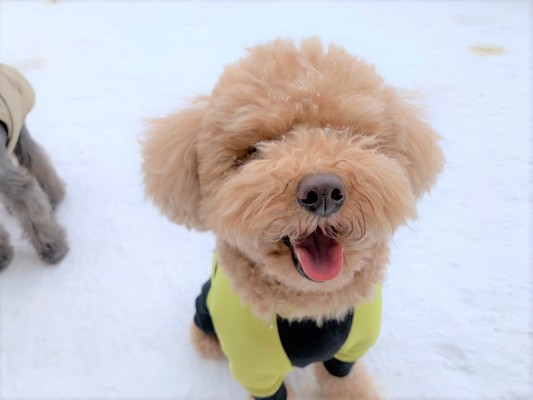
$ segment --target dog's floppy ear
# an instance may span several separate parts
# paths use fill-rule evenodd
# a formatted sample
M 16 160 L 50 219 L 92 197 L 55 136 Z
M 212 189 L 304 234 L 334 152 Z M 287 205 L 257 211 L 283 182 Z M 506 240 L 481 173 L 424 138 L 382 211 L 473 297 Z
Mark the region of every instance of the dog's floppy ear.
M 150 128 L 142 145 L 144 182 L 146 195 L 153 200 L 162 212 L 166 216 L 172 221 L 199 230 L 204 230 L 198 211 L 200 200 L 200 191 L 198 175 L 197 146 L 198 137 L 204 108 L 198 104 L 193 107 L 160 119 L 150 121 Z
M 406 169 L 410 178 L 411 186 L 413 192 L 417 198 L 430 189 L 435 182 L 437 174 L 442 171 L 444 160 L 444 156 L 438 144 L 440 138 L 432 129 L 429 125 L 424 122 L 422 111 L 392 90 L 388 93 L 390 97 L 387 102 L 389 114 L 393 119 L 394 129 L 400 138 L 400 151 L 406 162 Z

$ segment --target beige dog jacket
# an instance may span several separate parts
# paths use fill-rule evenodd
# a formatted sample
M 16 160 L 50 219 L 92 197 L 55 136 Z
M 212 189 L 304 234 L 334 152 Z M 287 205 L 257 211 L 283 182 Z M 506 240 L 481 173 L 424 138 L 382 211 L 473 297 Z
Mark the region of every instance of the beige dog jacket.
M 15 147 L 26 117 L 32 108 L 35 102 L 35 94 L 31 85 L 19 71 L 5 64 L 0 64 L 0 121 L 6 125 L 8 134 L 7 151 L 11 155 Z

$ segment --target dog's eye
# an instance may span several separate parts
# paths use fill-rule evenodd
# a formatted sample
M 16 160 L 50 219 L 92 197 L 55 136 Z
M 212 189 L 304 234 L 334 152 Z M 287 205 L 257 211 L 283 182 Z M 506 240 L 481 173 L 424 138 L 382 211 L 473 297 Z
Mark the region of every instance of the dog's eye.
M 253 157 L 254 156 L 258 153 L 258 148 L 255 146 L 253 146 L 249 148 L 246 154 L 246 157 L 249 158 Z
M 259 151 L 257 147 L 255 146 L 251 146 L 246 150 L 241 153 L 241 155 L 237 156 L 235 159 L 237 165 L 241 165 L 246 163 L 252 159 L 257 155 Z

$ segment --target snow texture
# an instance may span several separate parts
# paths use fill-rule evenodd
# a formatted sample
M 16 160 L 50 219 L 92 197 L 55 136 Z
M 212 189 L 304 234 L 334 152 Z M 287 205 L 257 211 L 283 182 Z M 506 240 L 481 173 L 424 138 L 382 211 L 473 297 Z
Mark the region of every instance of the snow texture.
M 22 69 L 37 91 L 37 105 L 27 120 L 31 132 L 48 150 L 68 187 L 68 195 L 57 216 L 67 229 L 72 251 L 59 266 L 42 265 L 12 216 L 2 208 L 0 219 L 11 235 L 16 254 L 11 266 L 0 274 L 1 295 L 0 396 L 5 399 L 28 398 L 56 399 L 101 398 L 245 399 L 246 394 L 232 378 L 225 362 L 200 359 L 192 350 L 188 337 L 194 299 L 209 272 L 214 236 L 190 232 L 165 220 L 143 196 L 139 147 L 144 120 L 181 108 L 187 99 L 210 91 L 225 65 L 244 55 L 246 47 L 278 37 L 300 38 L 317 34 L 327 43 L 333 41 L 374 64 L 389 83 L 413 91 L 428 111 L 428 119 L 442 136 L 447 165 L 434 190 L 420 202 L 420 219 L 397 233 L 384 293 L 384 317 L 381 338 L 364 359 L 387 399 L 532 399 L 530 229 L 529 173 L 530 169 L 530 5 L 526 2 L 297 2 L 47 1 L 1 1 L 0 6 L 0 61 Z M 308 367 L 289 376 L 302 400 L 317 397 L 312 372 Z

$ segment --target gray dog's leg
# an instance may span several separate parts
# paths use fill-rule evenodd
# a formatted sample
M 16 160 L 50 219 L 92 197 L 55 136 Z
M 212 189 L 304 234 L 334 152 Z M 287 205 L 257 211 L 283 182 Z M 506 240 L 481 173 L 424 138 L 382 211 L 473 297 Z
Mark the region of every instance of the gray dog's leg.
M 0 271 L 8 266 L 13 256 L 13 249 L 10 243 L 8 234 L 0 223 Z
M 50 162 L 47 155 L 38 143 L 34 141 L 25 124 L 22 129 L 16 146 L 14 152 L 20 164 L 26 168 L 30 174 L 34 176 L 48 197 L 53 209 L 57 206 L 64 197 L 65 193 L 64 186 L 57 174 L 53 166 Z
M 8 157 L 6 149 L 7 133 L 4 126 L 0 123 L 0 194 L 7 206 L 20 221 L 24 231 L 29 238 L 42 260 L 51 264 L 59 262 L 68 251 L 68 247 L 64 230 L 56 221 L 52 211 L 50 203 L 45 193 L 35 178 L 24 168 L 16 166 Z
M 0 270 L 1 270 L 8 266 L 13 256 L 13 249 L 10 243 L 9 235 L 8 234 L 3 227 L 0 222 Z M 5 141 L 7 136 L 8 135 L 4 136 L 5 129 L 4 126 L 0 123 L 0 146 L 5 146 Z

